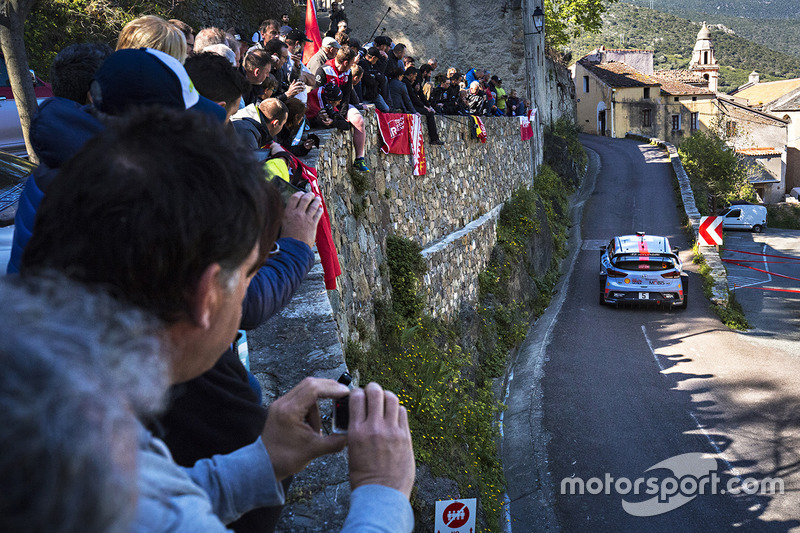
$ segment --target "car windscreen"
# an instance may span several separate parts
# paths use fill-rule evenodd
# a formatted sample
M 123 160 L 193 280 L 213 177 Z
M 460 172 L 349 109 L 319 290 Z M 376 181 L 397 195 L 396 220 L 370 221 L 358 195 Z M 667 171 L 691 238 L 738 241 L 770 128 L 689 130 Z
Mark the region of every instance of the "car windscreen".
M 612 264 L 619 269 L 629 271 L 663 271 L 675 268 L 675 264 L 672 258 L 667 257 L 647 256 L 630 256 L 624 255 L 622 256 L 617 256 L 612 259 Z

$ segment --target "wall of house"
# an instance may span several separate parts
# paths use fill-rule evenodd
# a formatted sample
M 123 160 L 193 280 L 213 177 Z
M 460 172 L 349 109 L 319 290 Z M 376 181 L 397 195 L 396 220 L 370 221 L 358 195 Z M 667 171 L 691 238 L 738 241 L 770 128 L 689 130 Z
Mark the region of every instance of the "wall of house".
M 717 109 L 715 105 L 715 95 L 698 95 L 693 102 L 692 96 L 680 96 L 664 95 L 665 104 L 660 119 L 658 137 L 677 145 L 693 133 L 691 118 L 692 113 L 698 112 L 698 131 L 708 131 L 717 113 Z M 681 129 L 675 132 L 672 128 L 672 115 L 680 115 Z
M 785 185 L 787 194 L 795 187 L 800 187 L 800 111 L 793 111 L 789 112 L 782 112 L 788 121 L 787 128 L 787 135 L 788 139 L 787 144 Z
M 600 135 L 610 135 L 611 128 L 610 115 L 610 109 L 611 99 L 610 90 L 583 67 L 579 63 L 575 63 L 570 69 L 574 83 L 576 95 L 576 122 L 579 128 L 585 133 Z M 597 109 L 600 102 L 604 102 L 607 109 L 606 114 L 606 133 L 599 130 Z M 588 93 L 585 89 L 584 77 L 588 77 Z
M 779 120 L 775 119 L 730 105 L 726 105 L 724 101 L 719 102 L 727 120 L 736 122 L 735 133 L 731 140 L 736 149 L 749 148 L 761 148 L 770 147 L 779 149 L 786 144 L 787 136 L 787 124 Z
M 644 87 L 634 87 L 632 88 L 619 88 L 615 90 L 614 95 L 614 134 L 615 138 L 624 138 L 627 132 L 631 132 L 646 136 L 652 136 L 657 129 L 659 117 L 659 110 L 664 103 L 658 87 L 650 87 L 650 98 L 644 100 Z M 651 126 L 644 126 L 642 113 L 646 110 L 650 110 Z
M 530 146 L 532 141 L 521 141 L 519 118 L 484 117 L 488 140 L 485 145 L 473 137 L 469 117 L 439 117 L 436 122 L 445 147 L 426 146 L 428 174 L 414 177 L 409 156 L 386 154 L 379 151 L 377 121 L 373 111 L 366 115 L 366 159 L 371 171 L 361 185 L 351 177 L 352 143 L 349 133 L 332 132 L 320 150 L 317 168 L 331 217 L 334 239 L 343 273 L 338 279 L 337 290 L 328 292 L 342 339 L 365 340 L 375 331 L 374 312 L 376 302 L 389 298 L 389 279 L 386 261 L 386 237 L 391 234 L 411 239 L 421 246 L 429 267 L 423 288 L 429 305 L 427 311 L 435 317 L 453 318 L 463 303 L 476 303 L 478 291 L 478 274 L 484 270 L 495 241 L 495 225 L 500 207 L 520 185 L 532 184 L 534 172 Z
M 748 163 L 748 178 L 751 182 L 755 182 L 754 187 L 764 203 L 771 204 L 783 201 L 784 195 L 788 191 L 780 181 L 775 184 L 774 180 L 780 180 L 780 178 L 784 171 L 785 159 L 782 155 L 770 155 L 768 156 L 748 156 L 743 159 Z

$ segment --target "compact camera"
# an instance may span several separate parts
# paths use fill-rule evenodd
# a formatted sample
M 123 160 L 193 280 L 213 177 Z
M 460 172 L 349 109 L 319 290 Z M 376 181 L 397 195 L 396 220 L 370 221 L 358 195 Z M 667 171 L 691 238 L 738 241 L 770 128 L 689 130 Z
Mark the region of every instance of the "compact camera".
M 335 399 L 333 407 L 333 433 L 346 434 L 349 426 L 349 396 L 343 396 L 345 397 Z M 352 382 L 352 377 L 346 372 L 339 377 L 338 382 L 350 387 Z

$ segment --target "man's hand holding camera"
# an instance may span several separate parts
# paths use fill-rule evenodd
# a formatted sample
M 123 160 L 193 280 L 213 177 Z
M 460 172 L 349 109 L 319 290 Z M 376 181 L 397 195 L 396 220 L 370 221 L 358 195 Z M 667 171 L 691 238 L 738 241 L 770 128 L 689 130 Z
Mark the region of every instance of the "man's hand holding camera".
M 323 213 L 323 209 L 321 201 L 314 193 L 310 192 L 304 193 L 300 192 L 296 192 L 289 199 L 286 206 L 284 214 L 284 219 L 281 231 L 281 236 L 292 238 L 306 243 L 309 247 L 313 247 L 316 239 L 317 227 Z
M 274 401 L 270 407 L 262 438 L 271 459 L 276 478 L 281 480 L 300 471 L 314 458 L 339 451 L 348 443 L 350 481 L 352 490 L 364 485 L 374 484 L 394 488 L 409 498 L 415 478 L 415 463 L 406 409 L 400 405 L 397 396 L 372 382 L 364 389 L 356 388 L 351 392 L 347 386 L 329 379 L 307 378 L 283 396 Z M 317 401 L 321 398 L 341 398 L 350 393 L 349 406 L 349 425 L 347 434 L 322 435 L 320 415 Z

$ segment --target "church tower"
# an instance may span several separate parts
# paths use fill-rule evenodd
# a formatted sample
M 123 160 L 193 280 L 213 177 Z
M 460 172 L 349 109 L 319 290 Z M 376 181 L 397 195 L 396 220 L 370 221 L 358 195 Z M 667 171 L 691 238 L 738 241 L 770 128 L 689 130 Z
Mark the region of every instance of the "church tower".
M 710 37 L 710 32 L 705 22 L 702 27 L 697 36 L 697 40 L 693 50 L 693 53 L 689 68 L 692 72 L 697 74 L 708 81 L 708 89 L 716 93 L 718 88 L 719 65 L 714 55 L 714 49 Z

